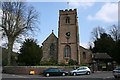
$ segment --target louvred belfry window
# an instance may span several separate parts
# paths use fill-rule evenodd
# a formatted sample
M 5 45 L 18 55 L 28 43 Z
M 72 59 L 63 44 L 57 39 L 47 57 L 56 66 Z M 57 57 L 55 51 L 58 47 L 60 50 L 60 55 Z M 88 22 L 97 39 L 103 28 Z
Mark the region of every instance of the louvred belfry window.
M 66 23 L 70 23 L 70 18 L 68 16 L 66 19 Z

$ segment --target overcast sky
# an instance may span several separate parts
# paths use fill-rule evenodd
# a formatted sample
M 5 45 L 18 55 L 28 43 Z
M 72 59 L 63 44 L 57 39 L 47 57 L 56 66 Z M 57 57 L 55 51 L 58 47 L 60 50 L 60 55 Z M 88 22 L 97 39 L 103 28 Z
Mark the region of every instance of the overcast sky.
M 69 2 L 69 6 L 67 3 L 68 2 L 29 2 L 26 4 L 34 6 L 37 11 L 38 11 L 40 15 L 39 20 L 40 20 L 40 24 L 38 26 L 40 27 L 40 31 L 35 33 L 38 34 L 33 38 L 37 39 L 39 45 L 42 45 L 42 43 L 51 33 L 53 29 L 55 34 L 58 38 L 58 26 L 59 14 L 59 10 L 72 9 L 77 9 L 78 22 L 79 30 L 79 37 L 81 45 L 82 46 L 86 48 L 88 47 L 88 43 L 91 42 L 92 42 L 91 37 L 91 33 L 94 27 L 100 26 L 107 30 L 108 31 L 110 27 L 111 26 L 115 24 L 118 25 L 118 3 L 116 2 Z M 3 39 L 2 41 L 4 42 Z M 19 48 L 20 44 L 18 47 Z M 1 46 L 1 42 L 0 44 Z

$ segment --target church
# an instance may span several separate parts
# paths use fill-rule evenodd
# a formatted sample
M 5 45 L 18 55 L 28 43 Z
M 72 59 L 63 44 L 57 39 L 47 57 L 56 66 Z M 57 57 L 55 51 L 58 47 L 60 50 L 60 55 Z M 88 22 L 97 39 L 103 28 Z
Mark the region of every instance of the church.
M 47 61 L 54 60 L 59 64 L 63 64 L 61 63 L 67 64 L 69 61 L 71 59 L 78 62 L 78 64 L 87 64 L 91 62 L 92 60 L 92 52 L 90 50 L 86 49 L 83 47 L 79 45 L 79 30 L 77 16 L 77 9 L 71 10 L 73 9 L 68 9 L 64 10 L 59 10 L 59 18 L 58 25 L 59 23 L 58 30 L 58 36 L 57 38 L 53 31 L 52 32 L 42 44 L 43 56 L 42 61 Z

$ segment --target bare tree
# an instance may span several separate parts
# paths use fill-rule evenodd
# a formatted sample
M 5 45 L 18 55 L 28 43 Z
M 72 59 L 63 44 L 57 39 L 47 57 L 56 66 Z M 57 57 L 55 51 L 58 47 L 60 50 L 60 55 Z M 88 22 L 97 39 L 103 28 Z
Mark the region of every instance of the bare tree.
M 2 28 L 1 30 L 3 31 L 3 35 L 7 37 L 8 41 L 8 65 L 12 64 L 11 63 L 11 54 L 13 49 L 13 45 L 15 41 L 18 37 L 19 35 L 28 33 L 32 31 L 34 31 L 35 27 L 37 29 L 38 27 L 34 25 L 37 24 L 38 20 L 38 14 L 35 9 L 31 6 L 27 7 L 29 6 L 26 6 L 26 3 L 20 2 L 16 2 L 18 1 L 14 2 L 13 1 L 11 2 L 3 2 L 2 5 L 2 24 L 0 24 L 1 29 Z
M 120 40 L 120 26 L 113 25 L 110 30 L 110 33 L 115 41 L 116 41 Z
M 97 40 L 100 36 L 101 34 L 105 33 L 105 29 L 99 26 L 92 29 L 94 30 L 91 32 L 93 41 L 94 40 Z

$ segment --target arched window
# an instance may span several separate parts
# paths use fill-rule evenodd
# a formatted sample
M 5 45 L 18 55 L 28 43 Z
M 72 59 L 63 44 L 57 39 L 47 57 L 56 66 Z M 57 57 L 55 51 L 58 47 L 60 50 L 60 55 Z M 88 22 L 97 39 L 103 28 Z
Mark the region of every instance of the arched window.
M 71 49 L 69 45 L 66 45 L 65 48 L 64 53 L 64 57 L 71 57 Z
M 83 52 L 83 59 L 86 59 L 86 54 L 87 53 Z
M 54 44 L 52 43 L 50 47 L 50 55 L 53 54 L 54 54 Z
M 70 23 L 70 18 L 68 16 L 66 19 L 66 23 Z

